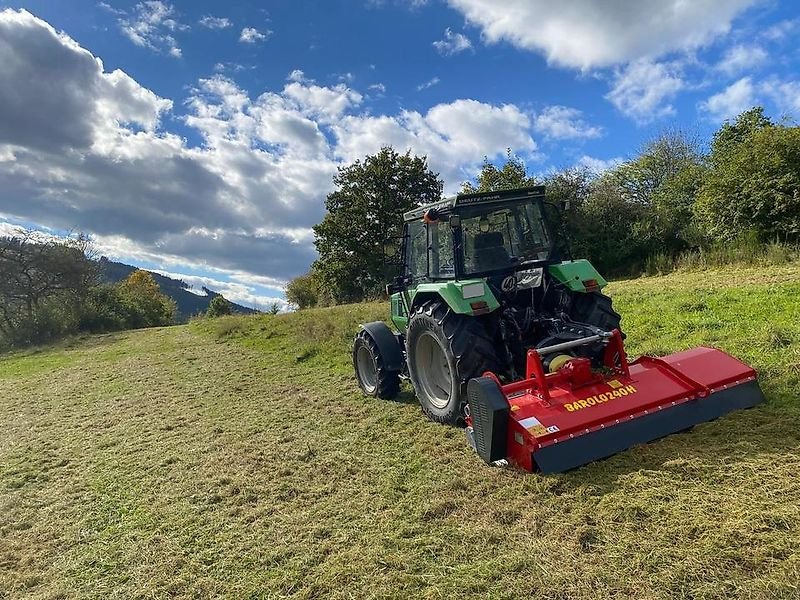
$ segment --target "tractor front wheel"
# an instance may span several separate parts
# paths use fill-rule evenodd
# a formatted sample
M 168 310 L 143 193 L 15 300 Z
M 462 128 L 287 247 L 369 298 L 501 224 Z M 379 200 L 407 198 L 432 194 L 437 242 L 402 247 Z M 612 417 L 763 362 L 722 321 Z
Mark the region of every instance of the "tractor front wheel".
M 373 397 L 390 400 L 396 398 L 400 390 L 399 372 L 386 369 L 378 346 L 366 330 L 362 330 L 356 335 L 353 346 L 353 362 L 357 381 L 364 394 Z
M 481 376 L 487 370 L 497 371 L 498 363 L 494 347 L 483 326 L 475 317 L 455 313 L 442 302 L 431 301 L 420 305 L 413 312 L 410 318 L 406 338 L 406 346 L 410 378 L 423 411 L 430 419 L 441 423 L 460 424 L 465 416 L 466 394 L 466 384 L 470 378 Z

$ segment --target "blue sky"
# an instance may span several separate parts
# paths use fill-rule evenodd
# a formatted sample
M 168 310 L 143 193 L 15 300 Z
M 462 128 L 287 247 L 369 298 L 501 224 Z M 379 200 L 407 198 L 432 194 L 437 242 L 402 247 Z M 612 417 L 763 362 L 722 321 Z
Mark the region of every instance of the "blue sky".
M 231 299 L 263 307 L 282 295 L 284 281 L 305 271 L 315 256 L 310 228 L 323 216 L 323 202 L 336 168 L 387 145 L 425 155 L 451 191 L 475 174 L 484 156 L 499 160 L 508 146 L 524 160 L 533 174 L 581 164 L 599 171 L 634 154 L 642 143 L 666 128 L 678 127 L 706 139 L 722 121 L 755 104 L 763 104 L 772 117 L 793 119 L 800 115 L 800 11 L 796 3 L 759 0 L 546 1 L 542 0 L 353 0 L 246 2 L 175 1 L 121 2 L 42 1 L 0 2 L 0 231 L 19 224 L 54 232 L 85 231 L 94 235 L 99 250 L 114 258 L 185 277 L 188 283 L 220 290 Z

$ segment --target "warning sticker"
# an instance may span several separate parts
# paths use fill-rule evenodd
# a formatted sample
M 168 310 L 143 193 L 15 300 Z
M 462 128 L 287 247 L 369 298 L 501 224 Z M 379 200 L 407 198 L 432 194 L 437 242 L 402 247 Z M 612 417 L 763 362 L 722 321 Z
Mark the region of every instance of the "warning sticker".
M 529 417 L 519 422 L 521 426 L 528 430 L 532 435 L 539 437 L 546 435 L 550 433 L 555 433 L 559 431 L 558 427 L 554 425 L 550 426 L 545 426 L 535 417 Z

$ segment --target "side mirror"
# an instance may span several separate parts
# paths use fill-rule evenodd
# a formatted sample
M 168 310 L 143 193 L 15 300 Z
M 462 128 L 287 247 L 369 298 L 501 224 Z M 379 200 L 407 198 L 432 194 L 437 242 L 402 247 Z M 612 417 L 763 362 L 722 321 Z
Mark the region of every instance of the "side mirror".
M 461 222 L 460 215 L 456 214 L 451 214 L 449 217 L 449 224 L 451 228 L 455 229 L 460 227 L 461 226 Z

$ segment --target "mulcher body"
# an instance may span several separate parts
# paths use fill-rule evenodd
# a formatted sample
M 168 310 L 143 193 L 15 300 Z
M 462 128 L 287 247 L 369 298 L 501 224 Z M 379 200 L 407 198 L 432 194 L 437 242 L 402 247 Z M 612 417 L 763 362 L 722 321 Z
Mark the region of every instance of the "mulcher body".
M 398 394 L 400 378 L 410 379 L 425 414 L 434 421 L 464 424 L 471 443 L 487 464 L 505 460 L 527 470 L 549 473 L 567 470 L 763 401 L 753 369 L 721 351 L 702 347 L 659 358 L 641 357 L 629 363 L 625 353 L 620 318 L 602 291 L 607 283 L 587 260 L 566 260 L 557 208 L 544 203 L 544 187 L 457 196 L 406 212 L 401 257 L 404 271 L 388 287 L 395 334 L 383 322 L 365 323 L 354 341 L 353 361 L 359 385 L 366 394 L 388 399 Z

